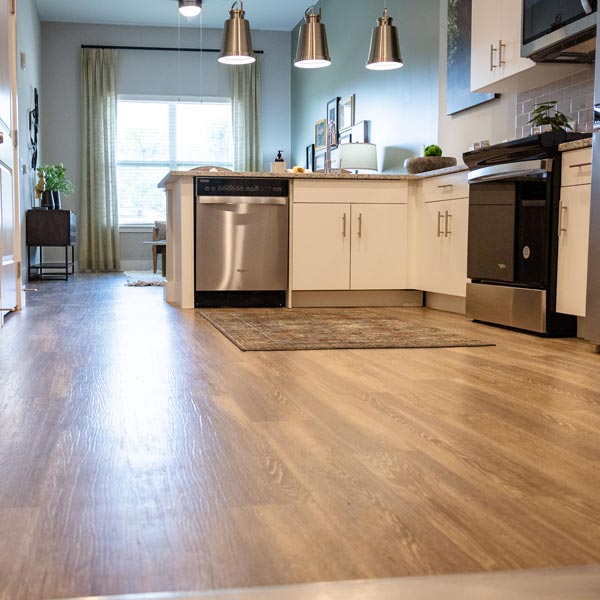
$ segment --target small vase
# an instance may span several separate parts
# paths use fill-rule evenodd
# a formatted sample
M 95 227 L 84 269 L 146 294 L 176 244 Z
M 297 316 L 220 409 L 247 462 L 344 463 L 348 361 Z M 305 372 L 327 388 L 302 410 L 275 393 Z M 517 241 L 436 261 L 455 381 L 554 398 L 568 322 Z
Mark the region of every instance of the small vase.
M 40 204 L 42 208 L 52 209 L 53 208 L 53 204 L 52 191 L 50 190 L 44 190 L 41 195 Z
M 61 209 L 61 202 L 60 191 L 56 190 L 52 190 L 52 194 L 53 208 L 57 210 Z

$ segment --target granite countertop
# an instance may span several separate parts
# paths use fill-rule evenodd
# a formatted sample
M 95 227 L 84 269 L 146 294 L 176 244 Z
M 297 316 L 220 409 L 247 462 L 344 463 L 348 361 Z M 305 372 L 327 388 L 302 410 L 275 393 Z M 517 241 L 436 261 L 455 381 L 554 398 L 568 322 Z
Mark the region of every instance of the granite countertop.
M 587 138 L 563 143 L 558 146 L 558 150 L 562 152 L 572 150 L 580 149 L 590 147 L 592 146 L 592 138 Z
M 233 178 L 244 177 L 281 178 L 290 180 L 299 179 L 344 180 L 366 180 L 370 181 L 379 180 L 417 180 L 469 170 L 466 166 L 462 164 L 451 167 L 421 173 L 413 175 L 409 174 L 387 174 L 383 173 L 369 174 L 337 173 L 314 173 L 310 172 L 298 173 L 282 172 L 284 173 L 256 172 L 207 171 L 196 170 L 180 171 L 171 171 L 159 182 L 158 187 L 165 187 L 165 185 L 174 181 L 181 177 L 193 177 L 197 176 L 208 177 L 229 177 Z

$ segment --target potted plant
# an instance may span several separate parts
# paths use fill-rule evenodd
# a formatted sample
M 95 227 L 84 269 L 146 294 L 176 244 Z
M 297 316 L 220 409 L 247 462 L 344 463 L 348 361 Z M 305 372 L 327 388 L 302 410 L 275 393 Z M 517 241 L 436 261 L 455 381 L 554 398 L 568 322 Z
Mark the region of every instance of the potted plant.
M 67 196 L 74 192 L 74 185 L 66 176 L 66 169 L 63 163 L 59 163 L 54 165 L 40 165 L 37 169 L 38 177 L 45 180 L 45 187 L 41 197 L 41 205 L 49 208 L 60 209 L 61 205 L 61 193 Z
M 549 102 L 538 104 L 532 113 L 532 118 L 527 122 L 534 127 L 540 127 L 540 131 L 543 131 L 545 126 L 549 126 L 552 131 L 566 131 L 572 129 L 568 117 L 556 109 L 557 101 L 549 101 Z

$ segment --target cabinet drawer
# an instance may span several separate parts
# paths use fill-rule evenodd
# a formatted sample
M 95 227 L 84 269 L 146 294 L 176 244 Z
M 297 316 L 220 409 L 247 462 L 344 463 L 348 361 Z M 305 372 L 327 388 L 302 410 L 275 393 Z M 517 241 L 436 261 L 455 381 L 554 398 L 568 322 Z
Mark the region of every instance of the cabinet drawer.
M 400 180 L 387 181 L 383 180 L 346 180 L 342 179 L 332 180 L 314 179 L 293 179 L 293 203 L 335 203 L 404 204 L 408 203 L 408 182 Z
M 452 199 L 465 198 L 469 196 L 469 191 L 467 179 L 467 171 L 454 174 L 430 178 L 423 180 L 423 202 L 433 202 Z
M 582 149 L 574 150 L 563 153 L 562 158 L 562 173 L 561 186 L 567 186 L 585 184 L 591 183 L 591 176 L 592 148 L 584 148 Z

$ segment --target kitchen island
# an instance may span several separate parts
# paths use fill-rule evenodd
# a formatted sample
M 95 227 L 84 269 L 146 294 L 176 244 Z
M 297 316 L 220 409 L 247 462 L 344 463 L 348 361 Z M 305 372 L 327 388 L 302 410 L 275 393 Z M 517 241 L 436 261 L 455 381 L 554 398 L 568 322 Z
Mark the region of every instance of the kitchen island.
M 172 171 L 158 184 L 167 192 L 167 282 L 164 293 L 166 301 L 181 308 L 193 308 L 195 295 L 194 272 L 194 177 L 269 178 L 282 178 L 290 181 L 290 207 L 289 276 L 287 292 L 287 306 L 377 305 L 422 305 L 422 289 L 434 292 L 421 284 L 416 249 L 417 240 L 416 230 L 430 215 L 420 215 L 424 181 L 430 181 L 427 191 L 436 202 L 456 200 L 458 192 L 466 213 L 467 200 L 466 167 L 458 166 L 416 175 L 392 174 L 255 173 L 209 172 L 204 170 Z M 459 266 L 458 284 L 448 288 L 451 295 L 456 291 L 460 299 L 466 280 L 466 221 L 456 229 L 464 232 L 464 239 L 455 245 L 465 269 Z M 457 238 L 450 229 L 458 222 L 445 207 L 446 230 L 439 236 L 448 242 Z M 327 229 L 335 223 L 335 235 Z

